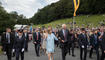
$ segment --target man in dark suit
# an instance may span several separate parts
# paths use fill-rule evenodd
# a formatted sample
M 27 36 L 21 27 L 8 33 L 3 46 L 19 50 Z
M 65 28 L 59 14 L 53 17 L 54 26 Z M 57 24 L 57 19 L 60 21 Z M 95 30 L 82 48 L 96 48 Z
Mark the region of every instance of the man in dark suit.
M 28 44 L 29 38 L 27 29 L 24 29 L 24 34 L 23 34 L 25 38 L 25 50 L 27 53 L 28 49 Z
M 18 29 L 16 29 L 11 33 L 13 33 L 14 39 L 18 36 Z M 15 57 L 15 51 L 12 50 L 12 57 Z
M 68 42 L 69 38 L 70 34 L 69 36 L 69 31 L 66 27 L 66 24 L 63 24 L 62 27 L 61 31 L 59 31 L 59 36 L 58 34 L 60 41 L 61 39 L 61 44 L 60 42 L 62 53 L 62 60 L 65 60 L 66 59 L 66 55 L 68 51 Z
M 96 51 L 97 56 L 97 60 L 99 60 L 99 41 L 98 37 L 99 37 L 97 33 L 97 31 L 93 30 L 93 33 L 90 37 L 90 45 L 91 49 L 90 52 L 89 57 L 92 58 L 93 49 L 97 50 Z
M 33 40 L 35 41 L 33 41 L 35 45 L 36 56 L 37 54 L 38 58 L 40 56 L 39 53 L 41 41 L 41 35 L 37 27 L 35 34 L 34 32 L 33 35 Z
M 3 44 L 5 44 L 5 49 L 6 47 L 5 51 L 6 49 L 7 59 L 9 60 L 13 60 L 11 58 L 12 54 L 12 50 L 14 39 L 12 32 L 11 34 L 11 29 L 10 28 L 6 28 L 6 33 L 3 34 L 2 37 Z
M 16 29 L 15 28 L 14 35 L 16 38 L 18 35 L 18 31 L 20 30 Z
M 72 56 L 75 57 L 74 52 L 75 40 L 75 35 L 73 30 L 70 30 L 70 34 L 69 45 L 69 56 L 71 54 L 70 49 L 71 47 L 72 51 Z
M 14 49 L 12 50 L 15 50 L 16 56 L 16 60 L 19 60 L 19 55 L 21 55 L 21 60 L 24 60 L 24 54 L 25 42 L 25 36 L 24 38 L 22 30 L 19 30 L 18 32 L 18 36 L 15 37 L 14 45 Z
M 105 29 L 102 37 L 102 55 L 100 60 L 104 60 L 105 58 Z
M 82 32 L 79 36 L 79 40 L 80 52 L 80 59 L 82 60 L 86 60 L 87 52 L 88 40 L 87 34 L 86 33 L 85 28 L 81 28 L 81 32 Z M 83 58 L 83 54 L 84 52 L 84 56 Z
M 6 44 L 5 46 L 3 39 L 2 41 L 3 38 L 3 35 L 5 35 L 5 32 L 3 32 L 2 36 L 1 34 L 1 38 L 2 50 L 5 55 L 6 53 L 6 46 L 5 48 Z

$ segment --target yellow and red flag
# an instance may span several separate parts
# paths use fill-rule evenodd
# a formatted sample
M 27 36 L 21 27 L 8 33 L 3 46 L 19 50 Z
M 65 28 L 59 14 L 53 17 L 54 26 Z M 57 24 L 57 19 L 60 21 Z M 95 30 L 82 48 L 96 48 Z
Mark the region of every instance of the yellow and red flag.
M 80 4 L 80 0 L 73 0 L 74 4 L 74 16 L 76 16 L 76 12 L 78 9 Z

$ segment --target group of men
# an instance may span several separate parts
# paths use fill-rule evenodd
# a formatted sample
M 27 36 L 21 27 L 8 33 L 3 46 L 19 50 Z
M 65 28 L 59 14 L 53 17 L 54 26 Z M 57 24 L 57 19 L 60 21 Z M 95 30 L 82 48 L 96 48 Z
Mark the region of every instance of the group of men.
M 88 48 L 92 48 L 90 49 L 89 58 L 92 58 L 93 50 L 97 51 L 96 52 L 97 60 L 104 60 L 105 56 L 105 32 L 104 27 L 101 29 L 91 29 L 90 32 L 84 28 L 81 28 L 79 32 L 79 29 L 76 34 L 76 32 L 75 29 L 73 34 L 73 30 L 69 31 L 66 27 L 66 24 L 64 24 L 63 23 L 62 28 L 59 32 L 58 35 L 59 33 L 59 39 L 61 42 L 62 57 L 62 60 L 66 60 L 66 56 L 69 51 L 70 51 L 70 47 L 72 47 L 72 56 L 76 56 L 74 54 L 74 49 L 75 41 L 77 40 L 78 41 L 78 45 L 80 49 L 80 60 L 87 60 L 87 56 L 88 50 L 87 52 Z M 101 53 L 102 51 L 101 56 L 100 56 L 99 52 L 100 54 L 99 49 L 101 49 Z
M 2 34 L 2 39 L 1 40 L 3 48 L 3 51 L 5 51 L 7 56 L 7 58 L 8 60 L 12 60 L 12 56 L 16 56 L 16 60 L 19 60 L 19 55 L 21 55 L 21 60 L 24 60 L 24 51 L 26 51 L 27 53 L 28 49 L 28 43 L 29 39 L 27 29 L 21 30 L 22 29 L 18 30 L 15 30 L 13 33 L 10 28 L 6 28 L 6 32 Z

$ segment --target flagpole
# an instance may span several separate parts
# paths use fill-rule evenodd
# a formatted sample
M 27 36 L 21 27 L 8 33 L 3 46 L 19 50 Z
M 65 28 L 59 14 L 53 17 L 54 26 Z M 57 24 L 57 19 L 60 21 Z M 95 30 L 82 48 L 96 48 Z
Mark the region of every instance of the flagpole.
M 80 0 L 75 1 L 77 0 L 73 0 L 74 4 L 74 9 L 73 20 L 73 31 L 75 28 L 75 23 L 74 25 L 75 22 L 76 12 L 79 7 L 80 3 Z M 77 1 L 78 1 L 78 2 L 77 3 Z
M 73 31 L 75 28 L 74 24 L 75 25 L 74 23 L 75 21 L 75 16 L 73 16 Z

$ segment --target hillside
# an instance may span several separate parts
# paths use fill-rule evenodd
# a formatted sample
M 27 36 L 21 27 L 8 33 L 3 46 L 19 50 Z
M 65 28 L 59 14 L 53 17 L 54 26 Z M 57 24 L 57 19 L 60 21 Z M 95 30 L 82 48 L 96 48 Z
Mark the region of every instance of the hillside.
M 103 23 L 104 25 L 105 21 L 105 14 L 102 14 L 98 15 L 87 15 L 79 16 L 75 17 L 76 24 L 74 25 L 77 26 L 84 27 L 82 26 L 87 27 L 85 26 L 90 25 L 90 27 L 94 27 L 99 26 Z M 34 27 L 38 26 L 39 27 L 44 26 L 48 27 L 49 26 L 57 27 L 59 25 L 64 24 L 64 23 L 68 25 L 69 28 L 71 26 L 72 28 L 72 24 L 69 24 L 74 20 L 71 18 L 65 18 L 67 19 L 62 19 L 54 21 L 50 23 L 46 24 L 34 25 Z
M 30 19 L 32 23 L 37 24 L 44 24 L 54 21 L 61 19 L 70 18 L 73 16 L 73 0 L 61 0 L 55 3 L 51 3 L 53 4 L 43 7 L 45 8 L 39 9 L 37 13 L 35 13 L 35 15 Z M 92 15 L 97 14 L 101 14 L 105 13 L 105 0 L 80 0 L 80 5 L 78 10 L 77 11 L 77 15 L 82 15 L 80 14 L 84 15 L 88 15 L 86 14 L 90 15 L 91 14 Z

